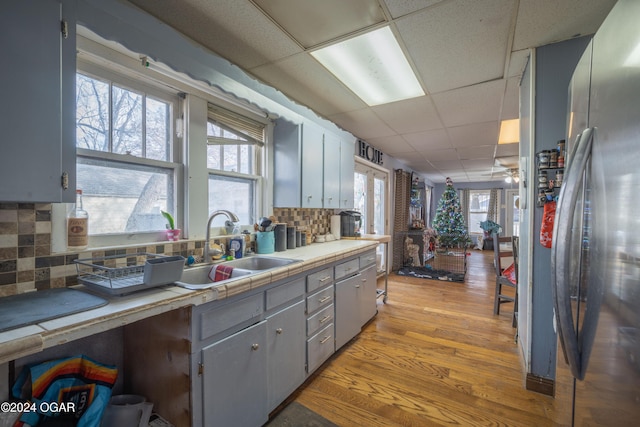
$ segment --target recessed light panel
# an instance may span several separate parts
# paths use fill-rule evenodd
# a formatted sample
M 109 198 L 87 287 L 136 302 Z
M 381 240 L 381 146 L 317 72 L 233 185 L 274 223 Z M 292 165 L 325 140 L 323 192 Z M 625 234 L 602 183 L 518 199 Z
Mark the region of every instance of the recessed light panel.
M 324 66 L 367 104 L 371 106 L 378 105 L 425 95 L 423 90 L 397 41 L 389 27 L 384 27 L 379 29 L 318 50 L 310 53 Z
M 510 120 L 503 120 L 501 123 L 498 144 L 502 144 L 519 143 L 519 119 L 512 119 Z

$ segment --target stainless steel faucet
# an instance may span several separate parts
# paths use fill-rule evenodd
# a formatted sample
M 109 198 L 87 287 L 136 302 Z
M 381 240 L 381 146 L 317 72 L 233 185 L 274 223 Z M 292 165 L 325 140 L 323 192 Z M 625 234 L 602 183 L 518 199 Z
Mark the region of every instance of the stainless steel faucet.
M 204 250 L 204 262 L 211 263 L 211 256 L 216 255 L 222 255 L 221 250 L 216 250 L 212 252 L 210 245 L 210 232 L 212 220 L 216 217 L 220 215 L 224 215 L 230 220 L 234 222 L 239 222 L 239 219 L 237 215 L 227 210 L 219 210 L 212 212 L 208 220 L 206 228 L 206 234 Z

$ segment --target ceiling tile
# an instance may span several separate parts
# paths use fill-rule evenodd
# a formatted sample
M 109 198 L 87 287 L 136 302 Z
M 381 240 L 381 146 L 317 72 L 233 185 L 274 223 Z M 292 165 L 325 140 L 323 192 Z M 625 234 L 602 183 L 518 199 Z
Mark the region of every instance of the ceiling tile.
M 425 158 L 434 164 L 441 161 L 448 161 L 452 160 L 459 161 L 458 155 L 455 149 L 447 149 L 445 150 L 438 150 L 434 151 L 422 152 Z
M 457 87 L 473 85 L 503 77 L 510 30 L 517 2 L 509 0 L 460 0 L 440 3 L 435 6 L 399 19 L 395 23 L 407 49 L 429 93 L 443 92 Z
M 511 52 L 507 77 L 521 77 L 524 71 L 530 55 L 530 50 L 526 49 L 525 50 L 515 51 Z
M 490 170 L 494 162 L 492 157 L 491 159 L 479 159 L 463 160 L 461 161 L 464 168 L 467 172 L 472 171 L 485 171 Z
M 518 143 L 515 143 L 511 144 L 501 144 L 497 146 L 496 155 L 496 157 L 511 156 L 518 156 L 519 154 L 519 145 Z
M 499 120 L 499 113 L 505 89 L 505 80 L 501 80 L 503 79 L 471 86 L 432 95 L 433 101 L 445 126 L 455 126 Z
M 365 109 L 352 111 L 329 116 L 328 119 L 352 133 L 355 136 L 362 139 L 390 136 L 396 134 L 393 130 L 379 119 L 369 107 Z
M 493 159 L 494 154 L 495 150 L 495 143 L 494 145 L 490 145 L 474 147 L 460 148 L 456 149 L 458 156 L 461 160 L 480 159 Z
M 176 0 L 159 1 L 155 0 L 128 0 L 133 4 L 162 20 L 169 25 L 179 30 L 184 34 L 242 68 L 247 69 L 301 52 L 301 48 L 256 7 L 248 1 L 226 0 L 211 1 L 207 0 L 190 0 L 186 1 Z
M 501 115 L 500 119 L 503 120 L 515 119 L 519 118 L 519 89 L 520 89 L 519 85 L 520 77 L 513 77 L 508 79 L 503 102 Z
M 448 130 L 453 146 L 457 148 L 493 145 L 497 144 L 499 129 L 499 124 L 497 121 L 471 124 L 463 126 L 458 126 L 450 128 Z
M 377 116 L 399 134 L 410 133 L 442 128 L 442 124 L 429 97 L 424 96 L 416 98 L 372 107 Z
M 370 138 L 366 140 L 369 144 L 375 147 L 380 150 L 385 154 L 388 154 L 394 156 L 401 153 L 416 153 L 415 149 L 405 142 L 403 138 L 395 135 L 393 136 L 378 138 Z
M 407 142 L 418 151 L 425 151 L 452 148 L 449 137 L 445 129 L 438 129 L 416 133 L 404 134 L 402 136 Z
M 519 2 L 519 7 L 512 51 L 545 45 L 555 42 L 572 38 L 581 35 L 594 34 L 617 0 L 530 0 Z
M 431 161 L 430 163 L 441 172 L 452 172 L 464 170 L 462 164 L 460 160 L 443 160 L 441 161 Z
M 417 11 L 433 5 L 438 3 L 443 0 L 409 0 L 411 1 L 403 0 L 383 0 L 387 7 L 393 18 L 397 18 Z
M 350 91 L 320 64 L 312 57 L 305 53 L 301 53 L 273 63 L 254 68 L 250 71 L 257 77 L 272 86 L 278 88 L 290 98 L 304 105 L 313 106 L 314 111 L 324 117 L 333 115 L 343 111 L 350 111 L 365 108 L 366 104 Z
M 321 1 L 313 0 L 252 0 L 258 6 L 304 47 L 309 48 L 380 23 L 385 22 L 385 16 L 377 0 L 325 0 Z

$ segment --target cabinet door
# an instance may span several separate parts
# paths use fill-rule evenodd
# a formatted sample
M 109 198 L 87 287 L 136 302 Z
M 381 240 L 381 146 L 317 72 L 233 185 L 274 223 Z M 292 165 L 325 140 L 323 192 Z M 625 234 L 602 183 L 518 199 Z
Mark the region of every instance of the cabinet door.
M 377 313 L 377 277 L 376 264 L 369 266 L 361 272 L 361 281 L 362 285 L 359 289 L 360 292 L 359 297 L 359 301 L 361 313 L 360 324 L 363 325 L 371 319 Z
M 340 199 L 339 208 L 346 209 L 354 209 L 354 170 L 355 166 L 354 153 L 355 146 L 353 140 L 340 140 Z
M 267 392 L 266 321 L 263 321 L 202 349 L 203 377 L 203 408 L 204 426 L 236 426 L 241 427 L 262 425 L 268 420 L 267 399 Z
M 304 208 L 322 208 L 323 182 L 323 134 L 320 129 L 307 124 L 302 124 L 302 154 L 301 171 L 302 183 L 301 202 L 300 206 Z
M 358 334 L 361 328 L 361 313 L 359 301 L 359 289 L 362 285 L 361 283 L 362 277 L 358 274 L 335 284 L 335 294 L 336 292 L 335 303 L 336 310 L 335 319 L 335 349 L 337 350 Z
M 305 326 L 304 301 L 301 301 L 267 318 L 267 355 L 268 412 L 272 411 L 290 395 L 296 388 L 302 384 L 305 378 Z
M 0 201 L 46 202 L 75 201 L 75 22 L 67 20 L 67 35 L 64 39 L 61 29 L 63 14 L 61 1 L 49 0 L 13 0 L 3 2 L 0 17 L 0 51 L 2 55 L 0 66 L 0 78 L 3 98 L 0 108 L 0 130 L 3 140 L 2 157 L 0 161 Z M 62 186 L 62 172 L 67 172 L 69 178 L 67 191 Z
M 340 196 L 341 176 L 340 175 L 341 170 L 340 159 L 340 142 L 334 135 L 325 133 L 324 138 L 324 162 L 323 166 L 324 174 L 323 201 L 323 208 L 339 208 Z

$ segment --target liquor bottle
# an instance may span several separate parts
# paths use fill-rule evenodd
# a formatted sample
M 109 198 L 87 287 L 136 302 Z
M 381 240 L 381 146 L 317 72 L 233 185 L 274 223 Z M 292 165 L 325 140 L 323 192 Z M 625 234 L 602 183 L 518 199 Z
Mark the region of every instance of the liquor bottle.
M 82 190 L 78 189 L 76 192 L 76 203 L 73 210 L 70 213 L 67 219 L 67 246 L 69 250 L 82 250 L 87 248 L 88 244 L 88 213 L 83 209 Z

